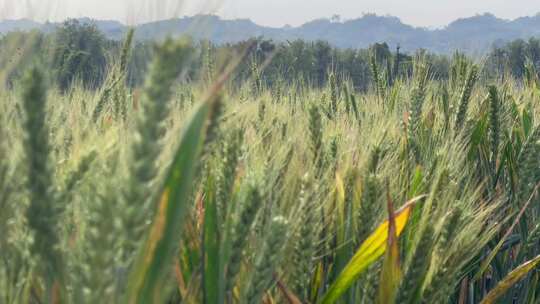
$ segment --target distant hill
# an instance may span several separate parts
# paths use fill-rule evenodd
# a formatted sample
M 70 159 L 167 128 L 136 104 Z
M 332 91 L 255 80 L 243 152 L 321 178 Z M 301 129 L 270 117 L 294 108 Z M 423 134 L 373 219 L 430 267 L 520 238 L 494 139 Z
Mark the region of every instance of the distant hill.
M 13 31 L 26 31 L 41 28 L 43 25 L 39 23 L 26 19 L 22 19 L 18 20 L 5 20 L 0 22 L 0 33 L 2 34 L 7 33 Z
M 519 18 L 514 20 L 505 20 L 488 13 L 481 15 L 459 19 L 440 29 L 433 30 L 411 26 L 403 23 L 397 17 L 368 14 L 356 19 L 339 22 L 322 19 L 312 21 L 297 27 L 272 28 L 258 25 L 248 19 L 226 20 L 210 15 L 200 15 L 154 22 L 138 25 L 136 32 L 136 40 L 159 40 L 170 35 L 174 36 L 189 35 L 197 39 L 209 39 L 216 43 L 236 42 L 259 36 L 278 41 L 299 39 L 312 40 L 325 40 L 340 48 L 364 48 L 376 42 L 387 42 L 392 48 L 399 44 L 405 52 L 422 48 L 439 53 L 450 53 L 458 49 L 469 53 L 482 54 L 489 50 L 494 42 L 500 43 L 520 38 L 540 37 L 540 15 Z M 18 30 L 40 29 L 48 32 L 53 30 L 58 24 L 50 23 L 42 24 L 29 20 L 8 20 L 0 22 L 0 34 Z M 102 21 L 83 18 L 81 22 L 94 22 L 110 39 L 121 39 L 127 30 L 126 26 L 116 21 Z

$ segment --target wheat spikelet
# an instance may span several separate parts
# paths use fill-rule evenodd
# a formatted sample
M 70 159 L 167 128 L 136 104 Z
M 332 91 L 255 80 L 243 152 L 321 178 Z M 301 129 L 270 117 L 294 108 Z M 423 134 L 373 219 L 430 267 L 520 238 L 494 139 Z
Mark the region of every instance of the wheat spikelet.
M 255 304 L 260 302 L 263 292 L 270 286 L 275 268 L 281 259 L 283 246 L 287 236 L 288 221 L 283 216 L 279 216 L 273 218 L 270 224 L 269 231 L 259 255 L 256 260 L 255 263 L 253 275 L 249 282 L 246 293 L 245 299 L 246 303 Z
M 57 225 L 60 221 L 59 206 L 55 204 L 55 194 L 53 190 L 53 180 L 50 159 L 50 150 L 49 135 L 46 120 L 46 89 L 45 76 L 39 68 L 33 67 L 24 75 L 22 100 L 26 116 L 25 127 L 24 149 L 28 168 L 27 175 L 27 185 L 30 203 L 26 213 L 27 222 L 34 236 L 31 252 L 36 259 L 39 271 L 45 280 L 49 293 L 55 280 L 62 280 L 63 269 L 62 256 L 59 246 L 60 242 L 58 234 Z
M 466 119 L 468 108 L 469 103 L 473 88 L 477 80 L 478 74 L 477 66 L 473 65 L 470 69 L 468 74 L 464 85 L 462 89 L 455 121 L 455 128 L 456 132 L 460 131 L 464 124 Z

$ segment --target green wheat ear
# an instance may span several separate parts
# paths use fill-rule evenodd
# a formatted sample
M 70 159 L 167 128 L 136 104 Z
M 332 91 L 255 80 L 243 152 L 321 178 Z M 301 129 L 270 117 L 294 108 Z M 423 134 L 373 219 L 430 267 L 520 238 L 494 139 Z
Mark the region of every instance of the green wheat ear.
M 218 213 L 223 214 L 222 210 L 226 210 L 231 197 L 236 176 L 236 171 L 240 158 L 243 139 L 243 132 L 241 128 L 229 132 L 224 136 L 224 140 L 220 148 L 223 156 L 220 158 L 219 163 L 220 166 L 217 178 L 217 201 L 219 208 Z
M 538 154 L 540 151 L 540 125 L 533 128 L 528 136 L 523 143 L 518 156 L 517 167 L 517 171 L 519 175 L 518 193 L 514 193 L 515 198 L 521 205 L 529 197 L 533 190 L 537 181 L 536 177 L 538 170 Z
M 163 139 L 167 131 L 165 123 L 170 113 L 170 108 L 172 93 L 172 86 L 189 61 L 193 53 L 193 49 L 189 43 L 184 41 L 178 42 L 169 39 L 155 49 L 155 58 L 151 66 L 148 78 L 144 87 L 144 96 L 142 102 L 142 109 L 136 122 L 136 132 L 133 140 L 128 179 L 123 193 L 124 211 L 124 226 L 128 242 L 124 250 L 128 257 L 132 255 L 140 242 L 148 221 L 152 218 L 152 209 L 151 202 L 155 195 L 155 184 L 159 169 L 158 159 L 161 154 L 163 143 Z
M 126 96 L 127 92 L 126 87 L 126 82 L 128 74 L 128 65 L 130 52 L 133 42 L 135 30 L 132 28 L 128 30 L 121 52 L 119 66 L 114 66 L 110 76 L 103 90 L 100 95 L 92 115 L 92 121 L 96 124 L 106 108 L 107 104 L 113 99 L 115 109 L 115 114 L 119 115 L 123 118 L 125 118 L 127 110 L 127 100 Z
M 125 74 L 127 71 L 128 63 L 129 59 L 129 55 L 133 42 L 133 41 L 135 30 L 134 28 L 130 28 L 128 31 L 127 35 L 122 48 L 120 60 L 120 71 Z
M 231 292 L 240 269 L 244 248 L 249 234 L 253 225 L 254 221 L 262 203 L 262 198 L 257 185 L 250 185 L 237 221 L 232 232 L 231 252 L 227 267 L 227 277 L 226 292 Z
M 115 281 L 117 278 L 116 268 L 110 266 L 115 265 L 116 252 L 115 251 L 118 247 L 118 240 L 116 223 L 112 215 L 116 213 L 117 203 L 113 194 L 115 190 L 114 185 L 110 184 L 105 186 L 104 192 L 97 195 L 96 199 L 90 207 L 85 238 L 86 245 L 84 254 L 85 262 L 81 267 L 82 294 L 87 303 L 95 303 L 101 301 L 107 302 L 114 299 L 114 295 L 119 289 Z
M 493 175 L 496 173 L 496 165 L 499 152 L 500 132 L 500 101 L 498 95 L 497 87 L 491 85 L 488 90 L 489 90 L 489 109 L 490 107 L 489 116 L 489 131 L 491 150 L 491 163 Z
M 25 75 L 22 81 L 22 101 L 26 118 L 24 124 L 25 133 L 24 140 L 24 149 L 27 166 L 27 186 L 30 203 L 26 213 L 28 225 L 34 236 L 31 252 L 36 261 L 36 266 L 46 282 L 47 291 L 50 292 L 55 281 L 62 280 L 63 267 L 61 251 L 59 247 L 60 243 L 57 229 L 57 225 L 60 221 L 59 206 L 55 205 L 51 164 L 49 159 L 50 153 L 49 133 L 46 121 L 46 85 L 44 73 L 38 67 L 32 67 Z
M 462 212 L 460 209 L 454 209 L 447 215 L 439 236 L 437 241 L 433 249 L 434 260 L 437 261 L 430 267 L 434 267 L 434 272 L 432 275 L 431 281 L 425 286 L 422 297 L 425 301 L 429 301 L 433 303 L 437 303 L 448 297 L 448 293 L 452 287 L 448 279 L 451 274 L 449 267 L 451 261 L 446 259 L 447 251 L 456 234 L 459 232 L 459 225 L 461 224 Z
M 299 196 L 299 207 L 298 230 L 295 236 L 295 243 L 293 260 L 295 264 L 294 271 L 291 276 L 294 281 L 293 287 L 296 293 L 304 299 L 308 299 L 309 293 L 309 285 L 314 264 L 313 260 L 316 253 L 317 237 L 319 234 L 319 225 L 317 221 L 318 210 L 313 189 L 313 182 L 309 176 L 306 175 L 302 178 L 301 189 Z
M 361 202 L 357 214 L 357 228 L 356 239 L 358 244 L 366 239 L 375 223 L 377 219 L 377 213 L 380 207 L 379 203 L 379 199 L 382 193 L 382 186 L 377 176 L 372 173 L 368 173 L 364 178 L 361 196 Z
M 369 58 L 369 62 L 373 81 L 376 91 L 377 96 L 379 100 L 380 101 L 384 100 L 385 96 L 385 87 L 384 85 L 382 76 L 380 72 L 379 67 L 377 63 L 376 54 L 371 54 Z
M 415 62 L 414 71 L 415 77 L 410 104 L 408 124 L 407 123 L 408 129 L 407 130 L 409 142 L 413 143 L 416 138 L 416 133 L 418 130 L 422 116 L 423 107 L 426 95 L 426 89 L 428 78 L 428 71 L 427 64 L 419 59 Z
M 276 267 L 281 259 L 282 255 L 283 244 L 285 243 L 287 236 L 288 221 L 283 216 L 273 217 L 270 227 L 262 249 L 259 251 L 259 255 L 256 259 L 253 274 L 248 284 L 245 301 L 250 304 L 260 303 L 261 298 L 264 291 L 269 288 L 272 281 L 273 273 Z
M 458 110 L 456 114 L 455 127 L 455 131 L 458 132 L 461 130 L 464 124 L 467 117 L 468 106 L 469 104 L 473 88 L 478 78 L 478 69 L 476 65 L 472 65 L 470 69 L 468 74 L 464 85 L 461 92 L 461 97 L 460 95 Z
M 309 110 L 309 129 L 311 142 L 310 145 L 311 150 L 313 159 L 313 163 L 316 164 L 316 169 L 320 170 L 322 166 L 323 157 L 322 153 L 323 149 L 322 150 L 323 145 L 322 141 L 323 133 L 322 118 L 319 109 L 316 105 L 312 105 Z
M 328 83 L 329 81 L 329 93 L 330 97 L 329 112 L 332 118 L 335 118 L 337 114 L 338 108 L 338 88 L 337 81 L 335 73 L 331 72 L 333 73 L 330 73 Z
M 422 291 L 422 287 L 427 274 L 428 268 L 431 261 L 431 257 L 433 250 L 433 229 L 431 225 L 427 225 L 423 232 L 419 242 L 415 249 L 411 262 L 402 280 L 402 282 L 397 294 L 396 303 L 418 303 L 420 300 Z

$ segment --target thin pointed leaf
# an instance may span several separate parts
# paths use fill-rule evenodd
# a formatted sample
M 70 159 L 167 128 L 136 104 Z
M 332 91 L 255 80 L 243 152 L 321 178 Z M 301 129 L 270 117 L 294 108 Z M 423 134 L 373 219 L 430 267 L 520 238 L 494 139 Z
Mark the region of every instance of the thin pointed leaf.
M 158 206 L 158 211 L 151 227 L 146 241 L 143 245 L 129 277 L 128 303 L 153 303 L 160 302 L 160 284 L 165 276 L 169 274 L 170 266 L 173 265 L 174 249 L 179 242 L 186 208 L 189 202 L 193 178 L 205 137 L 207 122 L 210 114 L 211 102 L 204 102 L 199 106 L 184 132 L 178 149 L 166 179 L 161 200 Z
M 393 206 L 393 203 L 388 193 L 387 204 L 389 217 L 388 222 L 388 234 L 385 258 L 382 269 L 379 287 L 379 299 L 378 303 L 393 303 L 397 288 L 401 278 L 401 271 L 399 257 L 399 251 L 397 239 L 396 223 L 396 219 Z
M 533 259 L 522 264 L 512 271 L 497 284 L 497 286 L 488 293 L 481 302 L 481 304 L 488 304 L 495 303 L 496 300 L 507 292 L 511 287 L 522 279 L 532 270 L 540 263 L 540 255 Z
M 324 275 L 323 263 L 319 262 L 313 274 L 312 280 L 311 281 L 311 285 L 310 298 L 312 303 L 317 303 L 317 301 L 319 297 Z
M 323 298 L 322 303 L 325 304 L 335 303 L 340 297 L 359 277 L 363 272 L 385 252 L 388 235 L 389 222 L 387 220 L 377 228 L 371 236 L 366 239 L 344 269 L 335 281 L 330 287 L 328 291 Z M 415 203 L 424 196 L 420 196 L 410 201 L 397 212 L 395 217 L 396 225 L 396 235 L 398 236 L 403 232 Z

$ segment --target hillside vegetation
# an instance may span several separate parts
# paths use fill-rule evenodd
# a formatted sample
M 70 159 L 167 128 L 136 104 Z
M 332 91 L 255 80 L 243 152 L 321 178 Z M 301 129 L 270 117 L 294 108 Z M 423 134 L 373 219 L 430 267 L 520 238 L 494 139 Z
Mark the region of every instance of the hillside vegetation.
M 452 54 L 455 50 L 479 56 L 489 52 L 494 44 L 497 46 L 514 40 L 540 37 L 540 15 L 522 17 L 512 20 L 502 19 L 488 13 L 457 19 L 444 27 L 436 29 L 420 28 L 403 23 L 399 18 L 392 16 L 380 16 L 373 14 L 366 14 L 359 18 L 348 20 L 320 18 L 298 26 L 270 27 L 259 25 L 248 19 L 226 20 L 214 15 L 201 15 L 151 22 L 137 25 L 136 39 L 142 41 L 162 40 L 169 36 L 178 37 L 188 35 L 197 40 L 208 40 L 216 44 L 237 43 L 245 40 L 261 37 L 279 42 L 284 42 L 299 39 L 312 42 L 323 40 L 338 48 L 366 48 L 375 43 L 387 42 L 394 49 L 398 44 L 407 52 L 423 49 L 440 54 Z M 17 30 L 27 30 L 38 29 L 46 33 L 53 32 L 61 23 L 41 23 L 24 20 L 7 20 L 0 23 L 0 35 Z M 110 39 L 121 40 L 130 28 L 117 21 L 103 20 L 92 20 L 88 18 L 80 18 L 81 23 L 94 24 Z

